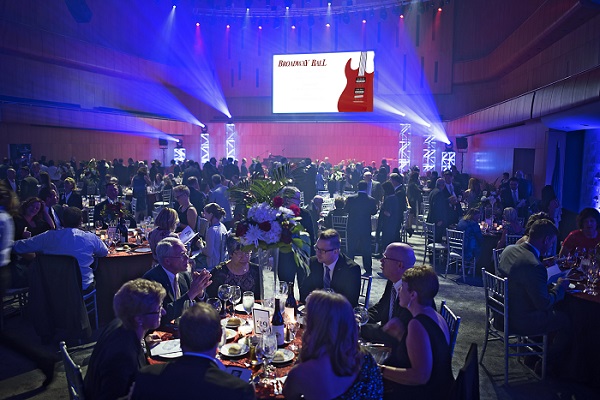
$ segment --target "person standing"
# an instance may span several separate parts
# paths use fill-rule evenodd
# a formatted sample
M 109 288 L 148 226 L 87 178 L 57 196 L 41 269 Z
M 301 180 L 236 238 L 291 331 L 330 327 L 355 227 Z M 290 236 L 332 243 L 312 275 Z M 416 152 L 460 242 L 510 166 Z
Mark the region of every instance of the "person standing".
M 361 255 L 365 272 L 362 276 L 372 276 L 371 241 L 371 215 L 375 215 L 377 211 L 377 201 L 372 197 L 367 195 L 367 182 L 361 180 L 358 184 L 358 190 L 357 194 L 349 196 L 346 201 L 345 210 L 348 214 L 348 224 L 347 228 L 349 253 L 349 257 L 353 260 L 356 255 Z

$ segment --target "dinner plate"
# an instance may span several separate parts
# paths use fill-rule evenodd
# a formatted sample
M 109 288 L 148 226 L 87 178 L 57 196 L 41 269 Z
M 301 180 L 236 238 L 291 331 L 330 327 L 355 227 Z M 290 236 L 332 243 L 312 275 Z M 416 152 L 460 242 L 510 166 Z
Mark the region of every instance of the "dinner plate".
M 280 352 L 281 352 L 283 356 L 283 360 L 277 360 L 274 358 L 271 362 L 274 364 L 281 364 L 286 363 L 294 359 L 295 355 L 293 351 L 286 349 L 278 349 L 276 353 L 276 354 Z
M 572 283 L 569 284 L 569 289 L 574 289 L 577 287 Z
M 150 350 L 151 356 L 158 356 L 168 358 L 172 358 L 181 357 L 182 353 L 180 345 L 180 339 L 174 339 L 160 342 Z
M 123 247 L 117 247 L 116 246 L 115 251 L 120 252 L 126 251 L 129 250 Z
M 221 319 L 221 325 L 229 329 L 237 330 L 239 327 L 244 325 L 248 323 L 246 320 L 239 318 L 241 319 L 241 323 L 240 325 L 230 324 L 229 321 L 232 318 Z
M 140 253 L 150 253 L 152 250 L 148 247 L 140 247 L 142 248 L 137 248 L 133 250 L 133 252 Z
M 245 310 L 243 306 L 244 305 L 240 303 L 235 306 L 235 311 L 240 313 L 244 313 L 245 315 Z M 259 304 L 255 303 L 253 307 L 257 309 L 263 309 L 263 307 Z
M 164 358 L 171 359 L 177 358 L 183 356 L 183 353 L 180 351 L 177 352 L 160 355 L 160 357 Z
M 234 338 L 237 334 L 237 332 L 235 330 L 226 328 L 225 330 L 226 334 L 226 340 L 229 340 Z
M 248 353 L 249 351 L 249 347 L 245 345 L 240 345 L 241 349 L 240 353 L 236 354 L 231 354 L 230 355 L 229 350 L 234 344 L 235 343 L 230 343 L 222 346 L 220 350 L 220 353 L 225 356 L 232 357 L 237 357 L 242 356 Z

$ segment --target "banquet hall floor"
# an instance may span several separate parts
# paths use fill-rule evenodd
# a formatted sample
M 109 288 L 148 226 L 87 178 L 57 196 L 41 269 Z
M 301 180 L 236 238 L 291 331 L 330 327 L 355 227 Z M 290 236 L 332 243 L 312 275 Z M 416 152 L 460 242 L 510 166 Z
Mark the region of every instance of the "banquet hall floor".
M 498 343 L 491 343 L 486 352 L 484 363 L 479 369 L 481 399 L 545 399 L 600 399 L 600 391 L 581 385 L 548 378 L 544 382 L 531 377 L 516 360 L 511 360 L 508 386 L 503 385 L 503 365 L 502 346 Z M 436 299 L 438 304 L 445 299 L 449 307 L 462 318 L 453 360 L 453 368 L 455 376 L 464 362 L 465 357 L 471 343 L 475 342 L 481 350 L 485 327 L 485 315 L 484 298 L 481 277 L 467 278 L 467 283 L 462 283 L 458 276 L 449 274 L 447 279 L 442 277 L 444 270 L 440 267 L 437 271 L 440 275 L 440 291 Z M 0 399 L 69 399 L 62 360 L 55 365 L 56 376 L 53 382 L 45 389 L 40 388 L 45 377 L 31 362 L 0 345 Z M 30 321 L 26 317 L 15 316 L 6 319 L 7 331 L 41 347 L 40 339 L 36 336 Z M 75 362 L 81 365 L 85 375 L 94 342 L 70 349 Z M 374 259 L 373 264 L 374 273 L 371 297 L 371 302 L 376 302 L 383 292 L 386 280 L 375 274 L 381 270 L 379 261 Z M 423 238 L 417 234 L 408 240 L 415 250 L 418 264 L 423 262 Z M 45 347 L 50 351 L 54 351 L 53 347 Z M 360 257 L 355 260 L 361 265 Z

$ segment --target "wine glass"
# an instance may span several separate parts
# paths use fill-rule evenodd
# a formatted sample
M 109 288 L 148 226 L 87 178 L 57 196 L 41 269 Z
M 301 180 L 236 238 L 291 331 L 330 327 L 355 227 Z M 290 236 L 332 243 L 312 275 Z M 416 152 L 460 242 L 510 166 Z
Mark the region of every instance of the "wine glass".
M 124 218 L 124 224 L 127 230 L 128 229 L 129 229 L 131 225 L 131 220 L 130 220 L 126 218 Z
M 269 363 L 273 358 L 277 350 L 277 339 L 276 334 L 266 333 L 262 335 L 256 348 L 256 352 L 257 358 L 262 358 L 264 365 L 264 377 L 267 378 L 272 375 L 272 369 Z
M 254 293 L 251 291 L 245 291 L 243 294 L 243 307 L 249 317 L 255 302 Z
M 355 318 L 359 327 L 359 331 L 362 326 L 363 326 L 368 322 L 369 318 L 368 310 L 363 306 L 358 306 L 353 309 L 354 311 Z
M 241 289 L 240 286 L 230 286 L 231 290 L 231 300 L 234 311 L 235 311 L 235 306 L 241 301 L 242 295 Z
M 226 315 L 227 313 L 227 302 L 230 298 L 231 297 L 230 286 L 227 284 L 223 284 L 219 286 L 218 291 L 218 296 L 223 302 L 223 309 Z
M 584 293 L 595 296 L 599 293 L 595 289 L 595 285 L 598 280 L 598 276 L 599 268 L 598 264 L 595 259 L 591 259 L 593 260 L 588 260 L 587 268 L 585 270 L 587 279 L 586 286 L 584 290 Z
M 95 222 L 96 234 L 98 235 L 100 230 L 101 230 L 103 226 L 103 222 L 100 220 L 96 220 Z
M 300 326 L 300 323 L 296 321 L 291 321 L 287 323 L 287 330 L 288 328 L 290 342 L 292 342 L 288 347 L 291 351 L 295 351 L 294 352 L 298 350 L 298 346 L 293 343 L 294 340 L 296 336 L 296 334 Z
M 222 304 L 220 299 L 216 298 L 210 298 L 207 300 L 207 304 L 208 304 L 211 306 L 220 314 L 220 313 L 222 309 Z

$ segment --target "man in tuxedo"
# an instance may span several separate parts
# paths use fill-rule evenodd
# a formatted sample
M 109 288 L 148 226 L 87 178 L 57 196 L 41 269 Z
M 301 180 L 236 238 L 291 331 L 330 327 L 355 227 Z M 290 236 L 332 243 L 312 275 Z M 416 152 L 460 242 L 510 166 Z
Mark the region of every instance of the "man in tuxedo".
M 377 213 L 377 201 L 366 193 L 367 183 L 361 180 L 358 184 L 358 190 L 357 194 L 349 196 L 346 201 L 345 210 L 348 214 L 348 224 L 347 228 L 348 238 L 349 257 L 353 260 L 356 255 L 361 255 L 365 272 L 362 276 L 372 276 L 371 241 L 371 216 Z
M 76 186 L 76 183 L 74 179 L 69 177 L 64 180 L 64 193 L 61 195 L 59 203 L 61 205 L 65 205 L 78 208 L 83 210 L 82 196 L 74 190 Z
M 526 197 L 519 187 L 519 180 L 515 177 L 511 177 L 508 182 L 508 188 L 502 191 L 500 195 L 502 204 L 504 208 L 511 207 L 516 209 L 519 217 L 526 218 L 527 216 L 527 202 Z
M 344 295 L 352 305 L 354 307 L 358 305 L 358 300 L 360 292 L 361 280 L 361 273 L 360 266 L 340 252 L 340 238 L 338 232 L 332 229 L 329 229 L 322 232 L 319 237 L 315 246 L 316 256 L 311 257 L 309 265 L 310 273 L 306 277 L 306 273 L 303 269 L 298 269 L 298 277 L 300 297 L 300 302 L 305 302 L 307 297 L 313 290 L 322 289 L 331 289 L 335 292 Z
M 549 289 L 547 270 L 539 258 L 552 248 L 557 238 L 558 230 L 551 220 L 538 220 L 531 227 L 528 241 L 521 244 L 506 247 L 500 256 L 499 270 L 501 275 L 508 277 L 509 303 L 509 328 L 512 333 L 529 334 L 553 333 L 554 337 L 550 342 L 548 354 L 548 365 L 551 370 L 558 367 L 557 362 L 561 359 L 570 337 L 570 324 L 568 316 L 564 312 L 554 310 L 554 305 L 563 299 L 570 281 L 559 278 L 555 285 Z
M 158 243 L 156 249 L 156 254 L 159 264 L 144 274 L 143 278 L 160 283 L 165 289 L 167 293 L 163 301 L 163 307 L 167 313 L 161 319 L 162 327 L 182 315 L 184 304 L 189 300 L 193 301 L 205 297 L 205 290 L 212 282 L 210 273 L 206 270 L 199 272 L 193 272 L 193 276 L 189 271 L 189 265 L 190 259 L 185 246 L 178 238 L 168 237 Z
M 398 304 L 397 295 L 402 283 L 402 276 L 404 272 L 414 266 L 416 259 L 413 249 L 407 244 L 399 242 L 395 242 L 388 245 L 381 260 L 382 269 L 384 277 L 388 279 L 382 296 L 378 303 L 369 308 L 369 323 L 364 326 L 361 330 L 361 335 L 365 340 L 375 342 L 391 344 L 395 344 L 395 339 L 383 331 L 382 328 L 388 321 L 394 317 L 399 318 L 405 328 L 412 317 L 410 312 Z
M 445 182 L 443 178 L 438 178 L 434 189 L 429 193 L 429 210 L 426 222 L 435 224 L 436 230 L 435 242 L 441 243 L 447 225 L 447 216 L 448 208 L 447 206 L 448 202 L 443 192 Z
M 61 206 L 57 204 L 58 202 L 58 197 L 56 191 L 48 187 L 44 187 L 39 191 L 38 197 L 43 200 L 46 211 L 52 220 L 54 224 L 54 229 L 62 229 L 63 227 L 62 216 L 63 210 Z
M 368 195 L 372 197 L 376 200 L 379 205 L 383 198 L 383 190 L 380 182 L 374 181 L 372 178 L 372 172 L 366 170 L 363 175 L 363 179 L 367 184 L 367 189 L 366 191 Z
M 446 170 L 443 174 L 445 185 L 442 191 L 443 196 L 446 200 L 447 214 L 447 226 L 453 225 L 458 223 L 460 218 L 462 215 L 462 208 L 458 199 L 459 194 L 460 196 L 460 190 L 455 186 L 453 181 L 454 177 L 452 171 Z
M 8 189 L 15 193 L 15 194 L 18 193 L 18 185 L 16 179 L 16 171 L 12 168 L 8 168 L 6 171 L 6 177 L 7 178 L 2 181 Z
M 198 398 L 232 400 L 249 400 L 255 398 L 254 389 L 252 385 L 227 372 L 221 362 L 215 357 L 222 334 L 222 329 L 219 316 L 212 307 L 204 303 L 199 303 L 188 309 L 181 318 L 179 326 L 180 340 L 183 356 L 172 362 L 147 366 L 141 369 L 136 378 L 132 394 L 132 399 L 168 399 Z
M 97 204 L 94 208 L 94 223 L 97 221 L 103 221 L 103 229 L 106 229 L 108 226 L 108 221 L 105 221 L 102 215 L 102 210 L 104 210 L 106 206 L 110 204 L 114 204 L 118 203 L 118 199 L 119 189 L 116 180 L 111 179 L 106 183 L 105 188 L 107 198 L 103 201 Z M 135 229 L 136 223 L 134 218 L 130 216 L 126 216 L 125 218 L 131 222 L 130 227 Z M 123 203 L 122 207 L 125 207 Z

